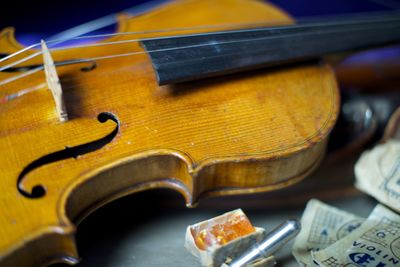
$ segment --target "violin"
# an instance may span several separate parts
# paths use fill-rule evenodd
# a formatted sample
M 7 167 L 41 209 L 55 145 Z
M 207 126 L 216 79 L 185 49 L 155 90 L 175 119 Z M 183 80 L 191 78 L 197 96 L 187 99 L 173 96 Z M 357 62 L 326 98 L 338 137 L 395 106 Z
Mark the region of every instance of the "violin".
M 15 40 L 12 27 L 0 32 L 0 151 L 1 174 L 0 219 L 0 266 L 44 266 L 56 262 L 77 263 L 78 255 L 74 238 L 77 223 L 94 210 L 113 200 L 129 194 L 155 188 L 169 188 L 181 192 L 189 208 L 204 197 L 255 193 L 281 189 L 300 181 L 314 170 L 323 158 L 328 138 L 337 118 L 339 107 L 339 93 L 334 73 L 329 63 L 314 60 L 268 68 L 282 62 L 312 59 L 325 53 L 337 51 L 336 47 L 328 51 L 325 46 L 333 36 L 317 35 L 323 32 L 343 34 L 345 26 L 336 31 L 337 25 L 312 23 L 302 29 L 288 27 L 295 22 L 283 11 L 272 5 L 257 1 L 233 0 L 194 0 L 171 2 L 139 16 L 119 15 L 117 32 L 96 43 L 46 49 L 60 40 L 25 47 Z M 382 19 L 362 20 L 360 24 L 350 21 L 357 38 L 347 37 L 338 41 L 351 45 L 348 49 L 354 49 L 365 43 L 365 31 L 371 27 L 379 40 L 368 45 L 398 41 L 399 29 L 397 15 Z M 306 54 L 278 53 L 280 58 L 265 59 L 266 48 L 261 41 L 271 40 L 269 26 L 283 25 L 272 30 L 294 38 L 288 43 L 304 42 L 297 36 L 311 36 L 324 39 L 319 49 L 308 49 Z M 392 34 L 380 34 L 389 20 Z M 274 43 L 273 53 L 285 43 Z

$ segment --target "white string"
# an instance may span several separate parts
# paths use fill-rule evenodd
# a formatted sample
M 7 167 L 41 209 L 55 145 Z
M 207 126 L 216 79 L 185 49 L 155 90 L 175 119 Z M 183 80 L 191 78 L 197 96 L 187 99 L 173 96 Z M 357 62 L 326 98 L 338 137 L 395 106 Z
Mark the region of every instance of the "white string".
M 12 77 L 4 80 L 0 81 L 0 86 L 1 86 L 14 81 L 25 77 L 31 75 L 44 69 L 44 67 L 43 66 L 39 66 L 33 69 L 18 75 Z
M 266 23 L 289 22 L 286 20 L 273 20 L 265 22 L 244 24 L 225 24 L 215 25 L 201 26 L 189 28 L 171 28 L 163 30 L 156 30 L 137 32 L 129 32 L 106 34 L 102 34 L 86 36 L 77 37 L 66 39 L 60 39 L 48 41 L 45 43 L 49 44 L 60 43 L 73 40 L 89 39 L 115 36 L 128 35 L 134 35 L 154 33 L 158 33 L 180 31 L 185 31 L 197 29 L 205 29 L 218 28 L 232 26 L 258 26 L 262 25 L 267 26 Z M 133 39 L 99 43 L 82 45 L 76 45 L 50 49 L 50 51 L 58 51 L 71 49 L 76 48 L 94 47 L 101 46 L 135 42 L 158 39 L 161 37 L 153 37 L 151 38 Z M 4 71 L 15 66 L 19 64 L 27 61 L 33 58 L 42 54 L 43 52 L 39 51 L 31 55 L 23 58 L 17 61 L 4 66 L 0 68 L 0 72 Z M 40 43 L 37 43 L 30 46 L 20 50 L 1 59 L 0 58 L 0 62 L 5 61 L 22 53 L 26 51 L 34 48 L 40 46 Z M 178 38 L 184 35 L 177 35 L 175 36 L 166 36 L 166 38 Z M 225 33 L 223 32 L 217 32 L 220 33 Z
M 118 36 L 125 35 L 133 35 L 153 33 L 162 33 L 174 31 L 183 31 L 201 29 L 209 29 L 225 27 L 240 26 L 242 27 L 259 26 L 263 25 L 266 26 L 273 24 L 275 26 L 279 26 L 275 23 L 283 22 L 287 23 L 290 21 L 286 20 L 278 19 L 280 20 L 272 20 L 255 23 L 228 23 L 216 25 L 204 25 L 193 27 L 170 28 L 161 30 L 152 30 L 137 32 L 128 32 L 104 34 L 91 35 L 74 37 L 75 38 L 63 38 L 46 41 L 48 45 L 63 43 L 68 41 L 99 38 Z M 3 62 L 24 52 L 37 47 L 41 45 L 40 43 L 36 43 L 31 45 L 11 54 L 4 57 L 0 59 L 0 62 Z M 385 14 L 385 12 L 369 12 L 368 15 L 378 16 L 379 15 Z M 101 44 L 93 44 L 92 46 L 104 45 L 109 44 L 114 44 L 117 42 L 106 42 Z M 80 46 L 73 46 L 69 47 L 65 47 L 56 49 L 52 49 L 49 51 L 56 50 L 61 50 Z M 352 17 L 356 17 L 361 15 L 365 15 L 365 13 L 354 13 Z M 291 25 L 292 27 L 295 26 L 305 26 L 303 25 Z M 337 18 L 346 17 L 344 16 L 337 16 Z M 178 35 L 172 37 L 182 37 Z M 84 47 L 89 47 L 92 45 L 87 45 Z M 307 21 L 307 18 L 302 20 Z M 172 38 L 171 36 L 168 38 Z
M 129 56 L 159 52 L 176 50 L 188 48 L 191 48 L 207 46 L 212 46 L 216 44 L 210 43 L 208 44 L 200 44 L 169 48 L 160 49 L 145 51 L 139 51 L 120 54 L 103 56 L 88 58 L 81 59 L 79 60 L 75 60 L 74 63 L 82 63 L 107 59 Z M 39 67 L 24 73 L 2 81 L 0 81 L 0 86 L 6 84 L 33 74 L 39 71 L 43 70 L 43 66 L 39 66 Z M 271 39 L 275 39 L 284 37 L 285 35 L 278 36 L 272 36 L 256 38 L 246 39 L 241 40 L 237 41 L 231 41 L 221 42 L 217 44 L 227 44 L 232 43 L 247 42 L 256 40 Z M 302 35 L 303 36 L 313 34 L 311 31 L 310 33 L 291 33 L 286 35 L 296 36 Z M 325 33 L 329 33 L 340 32 L 344 30 L 331 30 L 329 31 L 325 31 Z M 356 32 L 362 29 L 354 29 Z M 351 30 L 345 29 L 348 33 Z M 369 28 L 361 30 L 371 30 Z M 138 40 L 143 40 L 142 38 Z M 41 53 L 40 51 L 36 53 Z
M 6 69 L 11 68 L 19 64 L 27 61 L 33 58 L 42 54 L 42 52 L 40 51 L 38 52 L 36 52 L 28 56 L 14 62 L 10 64 L 6 65 L 2 67 L 0 67 L 0 72 L 3 71 L 8 70 Z
M 202 26 L 190 28 L 171 28 L 163 30 L 159 30 L 138 32 L 127 32 L 121 33 L 105 34 L 86 36 L 78 37 L 67 39 L 63 39 L 48 41 L 48 43 L 58 43 L 66 41 L 83 39 L 88 38 L 97 38 L 110 36 L 123 35 L 134 35 L 150 33 L 157 33 L 173 31 L 186 30 L 190 30 L 202 28 L 212 28 L 223 27 L 220 25 L 213 25 L 211 26 Z M 153 37 L 149 38 L 135 39 L 124 40 L 83 45 L 78 45 L 51 49 L 51 51 L 58 51 L 76 48 L 94 47 L 110 45 L 144 41 L 166 38 L 180 38 L 186 35 L 177 35 L 175 36 Z M 35 57 L 41 55 L 41 50 L 31 55 L 9 64 L 2 67 L 0 67 L 0 72 L 6 70 Z M 290 25 L 291 28 L 311 27 L 324 25 L 324 21 L 319 23 L 315 23 L 311 25 L 303 25 L 299 24 L 295 25 Z M 221 34 L 228 33 L 232 30 L 228 31 L 223 31 L 207 33 L 201 33 L 196 35 L 204 35 Z M 5 58 L 9 59 L 13 55 L 17 55 L 29 49 L 25 48 L 4 58 L 2 61 L 0 58 L 0 62 L 4 61 Z M 240 26 L 247 25 L 247 26 L 254 25 L 265 25 L 266 22 L 259 22 L 261 23 L 243 24 L 223 24 L 226 25 L 242 25 Z M 252 30 L 256 31 L 260 28 L 248 28 L 246 29 L 240 29 L 246 31 Z M 31 48 L 40 45 L 40 43 L 29 46 Z M 181 49 L 188 48 L 190 47 L 178 47 L 175 49 Z M 277 20 L 273 21 L 267 21 L 270 23 L 279 21 Z M 157 52 L 157 50 L 152 51 L 146 51 L 149 52 Z M 220 42 L 219 44 L 224 44 L 224 42 Z M 266 37 L 262 39 L 266 39 L 270 37 Z M 203 44 L 207 46 L 211 44 Z M 363 22 L 368 23 L 368 20 Z M 340 24 L 340 21 L 335 23 Z M 285 36 L 284 34 L 279 37 Z M 282 22 L 284 20 L 279 20 Z M 91 59 L 87 59 L 87 61 Z M 359 22 L 362 23 L 363 21 Z
M 17 52 L 10 54 L 0 59 L 0 63 L 1 62 L 5 61 L 22 53 L 26 51 L 34 48 L 37 47 L 37 44 L 32 44 L 34 45 L 31 45 L 22 49 L 17 51 Z
M 144 52 L 140 51 L 113 55 L 102 56 L 82 59 L 74 61 L 76 63 L 81 63 L 115 58 L 129 56 L 158 52 L 177 50 L 180 49 L 191 48 L 216 45 L 212 43 L 207 44 L 201 44 L 170 48 L 151 50 Z M 39 67 L 24 73 L 2 81 L 0 82 L 0 86 L 35 73 L 41 70 L 43 70 L 43 66 L 39 66 Z M 245 39 L 238 41 L 231 41 L 221 42 L 218 44 L 225 44 L 243 42 L 247 42 L 256 40 L 271 39 L 282 38 L 282 36 L 272 36 L 274 37 L 268 36 L 270 37 L 263 37 L 257 38 Z M 308 35 L 304 33 L 294 33 L 296 34 L 291 34 L 292 36 L 301 35 Z M 339 32 L 342 30 L 333 30 L 329 31 L 324 31 L 329 33 L 334 32 Z M 35 56 L 35 54 L 41 54 L 41 52 L 38 52 L 30 56 Z M 364 30 L 369 30 L 368 28 Z M 355 29 L 358 30 L 360 29 Z M 311 34 L 313 33 L 308 33 Z
M 273 23 L 282 22 L 288 22 L 285 20 L 272 20 L 266 22 L 243 24 L 244 23 L 233 24 L 205 25 L 194 27 L 188 28 L 171 28 L 160 30 L 155 30 L 136 32 L 124 32 L 107 34 L 103 34 L 83 36 L 71 38 L 50 40 L 45 42 L 50 46 L 53 44 L 57 44 L 69 41 L 77 40 L 90 39 L 109 37 L 117 36 L 134 35 L 154 33 L 161 33 L 179 31 L 185 31 L 199 29 L 208 29 L 225 27 L 232 26 L 256 26 L 265 25 Z M 91 44 L 70 46 L 50 49 L 50 51 L 57 51 L 85 47 L 92 47 L 110 45 L 133 42 L 137 42 L 143 40 L 157 39 L 157 37 L 153 37 L 153 38 L 135 39 L 107 42 Z M 42 54 L 43 52 L 39 51 L 31 55 L 23 58 L 17 61 L 4 66 L 0 68 L 0 72 L 4 71 L 15 66 L 19 64 L 27 61 L 33 58 Z M 12 58 L 22 53 L 40 46 L 40 42 L 29 46 L 0 59 L 0 62 L 3 62 Z M 182 37 L 180 35 L 173 37 Z
M 211 29 L 225 27 L 241 26 L 242 27 L 259 26 L 263 25 L 267 26 L 273 23 L 284 22 L 288 22 L 288 20 L 271 20 L 263 22 L 255 23 L 235 23 L 237 24 L 230 23 L 215 25 L 204 25 L 193 27 L 171 28 L 160 30 L 154 30 L 131 32 L 122 32 L 106 34 L 89 35 L 76 37 L 73 38 L 55 39 L 47 41 L 45 42 L 50 46 L 56 44 L 62 43 L 70 41 L 101 38 L 119 36 L 134 35 L 145 34 L 158 33 L 162 33 L 178 31 L 185 31 L 201 29 Z M 33 49 L 37 47 L 40 47 L 41 43 L 36 43 L 31 45 L 0 59 L 0 62 L 3 62 L 24 52 L 28 50 Z M 67 47 L 57 48 L 57 50 L 67 49 L 72 48 L 79 47 L 81 46 L 69 46 Z M 55 50 L 54 48 L 49 51 Z M 112 41 L 108 43 L 113 43 Z
M 215 43 L 209 43 L 205 44 L 200 44 L 185 46 L 170 48 L 151 50 L 147 51 L 133 52 L 128 53 L 96 57 L 77 60 L 74 60 L 74 63 L 77 63 L 93 61 L 128 56 L 151 53 L 156 52 L 169 51 L 173 50 L 190 48 L 215 45 Z M 70 49 L 80 47 L 88 47 L 106 45 L 119 44 L 123 43 L 136 42 L 148 40 L 161 39 L 159 38 L 154 38 L 135 39 L 110 42 L 103 43 L 91 44 L 84 46 L 74 46 L 61 48 L 52 50 L 59 50 Z M 245 42 L 257 40 L 270 39 L 280 38 L 284 37 L 288 35 L 295 36 L 300 34 L 305 35 L 307 34 L 303 33 L 291 33 L 286 35 L 274 36 L 263 37 L 257 38 L 245 39 L 237 41 L 232 41 L 220 42 L 217 44 L 227 44 L 232 43 Z M 1 80 L 0 85 L 3 85 L 21 78 L 23 78 L 43 69 L 41 65 L 40 67 L 34 69 L 27 72 L 2 81 Z M 35 57 L 43 53 L 39 51 L 35 53 L 10 64 L 7 65 L 0 68 L 0 71 L 3 71 Z M 116 33 L 121 35 L 128 34 L 138 34 L 138 32 L 132 33 Z M 343 30 L 332 30 L 324 32 L 339 32 Z M 178 38 L 183 36 L 178 36 L 167 37 L 162 38 Z M 79 39 L 88 38 L 90 37 L 77 37 L 73 39 Z M 108 35 L 116 35 L 114 34 L 105 34 Z M 221 34 L 221 32 L 217 32 L 217 34 Z M 105 36 L 103 35 L 95 35 L 98 36 Z M 23 53 L 20 51 L 16 53 Z M 213 34 L 211 33 L 204 33 L 207 34 Z M 302 26 L 308 26 L 307 24 Z M 256 29 L 250 29 L 253 30 L 258 30 Z M 25 52 L 27 49 L 25 47 Z
M 193 27 L 185 27 L 169 28 L 161 30 L 152 30 L 137 32 L 128 32 L 104 34 L 91 35 L 81 36 L 70 38 L 63 38 L 46 41 L 46 43 L 50 46 L 53 44 L 57 44 L 75 40 L 91 39 L 109 37 L 125 35 L 133 35 L 153 33 L 162 33 L 174 31 L 184 31 L 200 29 L 211 29 L 225 27 L 229 27 L 238 26 L 242 27 L 261 26 L 267 26 L 271 25 L 278 26 L 276 23 L 284 22 L 288 24 L 289 20 L 278 19 L 276 20 L 271 20 L 254 23 L 224 23 L 216 25 L 204 25 Z M 40 43 L 36 43 L 31 45 L 11 54 L 4 57 L 0 59 L 0 62 L 3 62 L 22 53 L 26 51 L 40 46 Z M 388 12 L 382 11 L 377 12 L 361 13 L 353 13 L 351 17 L 366 16 L 376 16 L 383 15 Z M 315 18 L 323 18 L 325 19 L 330 17 L 338 19 L 349 17 L 345 15 L 337 15 L 333 16 L 314 17 L 313 18 L 315 21 Z M 297 21 L 305 21 L 310 20 L 309 18 L 301 18 Z M 291 25 L 292 27 L 298 25 Z M 397 11 L 393 11 L 396 13 Z

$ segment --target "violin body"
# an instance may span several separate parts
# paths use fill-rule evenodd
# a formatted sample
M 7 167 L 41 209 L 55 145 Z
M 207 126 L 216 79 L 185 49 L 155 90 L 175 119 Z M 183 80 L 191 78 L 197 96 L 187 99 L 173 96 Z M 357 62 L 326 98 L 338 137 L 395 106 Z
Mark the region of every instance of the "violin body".
M 41 266 L 60 261 L 76 264 L 78 257 L 74 237 L 77 223 L 93 210 L 121 196 L 144 190 L 161 187 L 174 189 L 181 193 L 189 206 L 193 206 L 200 197 L 252 193 L 280 189 L 299 181 L 311 172 L 323 158 L 328 136 L 336 120 L 339 106 L 339 93 L 333 72 L 329 65 L 309 63 L 281 68 L 259 70 L 176 85 L 158 86 L 147 54 L 96 61 L 92 69 L 85 69 L 91 62 L 58 67 L 57 71 L 61 81 L 69 120 L 62 123 L 58 119 L 51 93 L 47 88 L 43 71 L 0 86 L 0 97 L 16 95 L 23 90 L 38 89 L 0 103 L 0 191 L 0 266 Z M 289 16 L 272 5 L 252 0 L 189 0 L 172 2 L 137 17 L 120 16 L 118 32 L 138 32 L 185 27 L 194 28 L 189 32 L 200 32 L 206 30 L 197 26 L 263 22 L 293 23 Z M 55 61 L 128 53 L 134 50 L 142 50 L 138 43 L 124 43 L 114 46 L 84 47 L 50 52 Z M 13 38 L 13 29 L 4 29 L 0 35 L 0 54 L 10 54 L 24 48 Z M 160 33 L 144 33 L 133 36 L 117 35 L 98 43 L 156 36 Z M 42 64 L 42 57 L 35 57 L 23 64 Z M 12 78 L 16 73 L 0 72 L 0 80 Z M 35 52 L 29 50 L 26 54 L 16 56 L 16 60 Z M 167 35 L 178 34 L 177 30 L 161 33 Z

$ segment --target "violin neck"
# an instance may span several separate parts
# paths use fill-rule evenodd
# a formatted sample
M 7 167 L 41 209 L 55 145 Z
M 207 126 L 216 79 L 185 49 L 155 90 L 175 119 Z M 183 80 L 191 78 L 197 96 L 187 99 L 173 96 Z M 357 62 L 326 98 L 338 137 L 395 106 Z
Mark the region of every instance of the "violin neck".
M 327 54 L 362 49 L 395 43 L 400 41 L 400 12 L 391 12 L 385 14 L 365 16 L 354 16 L 350 18 L 330 19 L 302 22 L 292 25 L 226 31 L 148 39 L 142 40 L 141 44 L 148 53 L 150 57 L 160 85 L 183 82 L 265 67 L 318 58 Z

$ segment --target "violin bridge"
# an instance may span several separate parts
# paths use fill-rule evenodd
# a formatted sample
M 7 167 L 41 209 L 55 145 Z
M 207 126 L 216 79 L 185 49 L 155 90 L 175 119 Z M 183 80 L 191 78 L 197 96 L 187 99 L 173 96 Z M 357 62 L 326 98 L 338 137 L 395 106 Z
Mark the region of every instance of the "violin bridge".
M 61 85 L 56 69 L 53 59 L 47 46 L 44 40 L 42 40 L 41 45 L 43 57 L 44 73 L 45 71 L 46 80 L 48 87 L 51 90 L 56 107 L 56 109 L 60 122 L 64 122 L 68 120 L 68 116 L 63 97 L 63 93 Z

